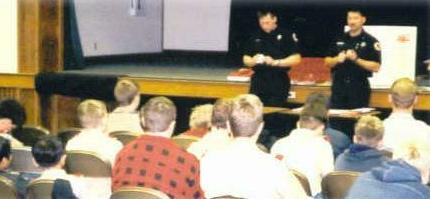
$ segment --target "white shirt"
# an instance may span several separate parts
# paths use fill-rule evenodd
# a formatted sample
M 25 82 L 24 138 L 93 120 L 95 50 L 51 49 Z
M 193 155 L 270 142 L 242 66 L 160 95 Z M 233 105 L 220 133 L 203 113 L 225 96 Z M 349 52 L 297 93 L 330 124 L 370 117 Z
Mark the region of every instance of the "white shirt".
M 80 133 L 69 140 L 66 146 L 66 151 L 75 150 L 82 150 L 94 152 L 110 160 L 112 166 L 114 164 L 116 155 L 122 148 L 122 143 L 115 139 L 110 137 L 102 132 L 102 130 L 98 129 L 83 129 Z
M 296 178 L 284 167 L 281 165 L 280 161 L 261 151 L 251 139 L 247 138 L 235 138 L 229 145 L 222 149 L 208 152 L 200 161 L 200 180 L 201 186 L 205 194 L 206 198 L 210 198 L 227 195 L 252 199 L 266 199 L 289 198 L 294 199 L 307 198 L 306 194 Z
M 69 181 L 72 188 L 72 190 L 75 196 L 79 198 L 84 198 L 85 194 L 85 193 L 90 190 L 86 190 L 86 185 L 82 178 L 77 177 L 72 175 L 68 175 L 65 171 L 66 170 L 55 168 L 48 168 L 42 172 L 39 178 L 36 179 L 45 179 L 50 180 L 63 179 Z
M 199 159 L 200 159 L 209 151 L 220 149 L 228 145 L 232 140 L 232 139 L 229 135 L 227 130 L 222 129 L 218 129 L 212 128 L 209 132 L 204 135 L 199 141 L 195 142 L 192 143 L 187 149 L 188 152 L 194 155 Z
M 383 121 L 384 126 L 383 147 L 385 149 L 392 151 L 395 147 L 399 145 L 399 141 L 406 139 L 404 138 L 409 138 L 413 136 L 417 136 L 430 141 L 430 128 L 425 122 L 415 119 L 411 113 L 399 113 L 401 112 L 396 113 L 392 112 L 390 116 Z
M 291 132 L 289 136 L 280 139 L 271 147 L 271 154 L 274 156 L 282 156 L 282 161 L 288 168 L 296 170 L 306 176 L 309 182 L 311 190 L 313 196 L 321 192 L 321 180 L 325 175 L 334 170 L 334 160 L 332 147 L 329 142 L 324 139 L 324 137 L 309 129 L 296 129 Z
M 130 112 L 122 111 L 121 109 L 117 108 L 112 112 L 108 114 L 108 116 L 106 128 L 105 132 L 108 133 L 115 131 L 128 131 L 136 133 L 143 133 L 143 131 L 140 124 L 140 117 L 138 112 Z

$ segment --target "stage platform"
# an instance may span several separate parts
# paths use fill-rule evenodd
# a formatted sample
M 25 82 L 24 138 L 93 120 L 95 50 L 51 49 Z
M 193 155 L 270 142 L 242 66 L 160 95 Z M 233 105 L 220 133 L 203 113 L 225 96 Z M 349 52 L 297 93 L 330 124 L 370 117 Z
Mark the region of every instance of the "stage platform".
M 233 67 L 205 66 L 160 65 L 152 66 L 128 63 L 126 64 L 102 64 L 89 66 L 82 70 L 71 70 L 60 72 L 66 74 L 116 75 L 120 78 L 130 79 L 136 81 L 140 86 L 142 94 L 200 98 L 213 98 L 230 97 L 249 92 L 249 82 L 233 82 L 227 80 L 227 75 L 232 71 L 238 69 Z M 291 89 L 291 94 L 289 102 L 298 104 L 303 103 L 308 95 L 313 92 L 322 92 L 330 95 L 330 85 L 293 85 Z M 389 108 L 388 97 L 389 89 L 373 89 L 371 99 L 370 106 L 377 108 Z M 419 110 L 430 110 L 430 92 L 423 88 L 419 93 L 419 101 L 416 107 Z

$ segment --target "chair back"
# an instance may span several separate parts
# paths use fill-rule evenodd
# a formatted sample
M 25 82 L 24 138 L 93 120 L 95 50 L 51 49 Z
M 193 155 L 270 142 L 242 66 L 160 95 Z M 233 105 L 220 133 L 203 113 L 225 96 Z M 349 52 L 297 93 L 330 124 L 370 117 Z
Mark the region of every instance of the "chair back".
M 26 191 L 26 199 L 50 199 L 53 197 L 51 196 L 52 192 L 54 183 L 54 180 L 40 179 L 36 179 L 29 184 Z
M 87 177 L 111 177 L 111 165 L 109 161 L 98 154 L 92 152 L 80 150 L 72 150 L 66 152 L 66 164 L 65 168 L 68 173 L 86 176 Z
M 65 128 L 58 131 L 57 136 L 60 139 L 64 146 L 66 146 L 67 142 L 75 136 L 80 133 L 82 129 L 80 128 L 71 127 L 69 128 Z
M 110 199 L 134 199 L 138 198 L 147 199 L 169 199 L 170 197 L 166 194 L 160 191 L 154 189 L 143 187 L 123 187 L 112 193 Z
M 349 190 L 359 175 L 360 174 L 359 172 L 345 171 L 336 171 L 328 174 L 324 177 L 323 178 L 321 184 L 322 188 L 322 192 L 323 198 L 328 199 L 343 199 L 346 197 Z
M 42 172 L 42 168 L 41 168 L 37 165 L 33 159 L 33 156 L 31 152 L 31 148 L 29 147 L 20 147 L 18 148 L 12 148 L 12 149 L 11 153 L 13 158 L 9 167 L 11 170 L 19 172 L 23 172 L 38 173 Z
M 16 199 L 18 195 L 13 181 L 3 176 L 0 176 L 0 198 L 5 199 Z
M 173 143 L 174 141 L 177 145 L 186 150 L 192 143 L 197 141 L 201 138 L 194 136 L 184 135 L 180 135 L 178 136 L 172 137 Z
M 312 195 L 311 191 L 310 184 L 306 176 L 303 174 L 295 170 L 291 170 L 294 175 L 298 180 L 302 186 L 306 194 L 311 197 Z
M 110 133 L 109 132 L 109 136 L 113 137 L 119 140 L 124 146 L 128 144 L 130 142 L 139 137 L 141 134 L 128 131 L 115 131 Z

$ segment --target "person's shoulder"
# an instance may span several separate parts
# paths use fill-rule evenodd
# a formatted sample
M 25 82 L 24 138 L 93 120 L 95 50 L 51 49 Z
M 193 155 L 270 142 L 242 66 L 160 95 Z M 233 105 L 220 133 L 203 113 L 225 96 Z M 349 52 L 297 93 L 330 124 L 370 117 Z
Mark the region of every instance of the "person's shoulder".
M 364 36 L 366 40 L 373 42 L 378 42 L 378 39 L 366 31 L 363 31 L 363 36 Z

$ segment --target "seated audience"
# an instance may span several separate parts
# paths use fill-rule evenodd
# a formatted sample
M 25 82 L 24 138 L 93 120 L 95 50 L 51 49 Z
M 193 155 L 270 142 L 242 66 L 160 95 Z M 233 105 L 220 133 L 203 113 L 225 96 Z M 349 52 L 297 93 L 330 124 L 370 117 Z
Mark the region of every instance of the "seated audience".
M 307 177 L 311 188 L 312 195 L 314 196 L 321 192 L 321 180 L 325 175 L 334 170 L 334 163 L 333 152 L 330 143 L 325 139 L 324 134 L 325 125 L 327 120 L 327 111 L 326 107 L 320 104 L 314 104 L 309 106 L 305 106 L 301 112 L 299 120 L 297 124 L 298 128 L 294 130 L 286 137 L 280 139 L 275 143 L 271 149 L 271 154 L 275 157 L 281 159 L 284 165 L 290 169 L 293 169 L 298 171 Z
M 415 136 L 430 140 L 430 128 L 427 124 L 422 121 L 417 120 L 413 117 L 413 113 L 414 105 L 418 102 L 417 93 L 417 85 L 411 80 L 407 78 L 402 78 L 397 80 L 392 84 L 391 88 L 391 92 L 389 96 L 389 101 L 391 105 L 392 109 L 392 113 L 384 121 L 385 135 L 384 133 L 383 143 L 384 149 L 391 150 L 397 146 L 399 141 L 400 141 L 407 137 L 413 137 Z
M 119 80 L 114 88 L 114 92 L 115 98 L 119 106 L 113 110 L 108 116 L 106 131 L 108 133 L 115 131 L 128 131 L 137 133 L 141 133 L 142 129 L 140 125 L 140 121 L 138 112 L 138 108 L 140 103 L 140 99 L 139 86 L 134 82 L 130 80 Z
M 12 159 L 11 150 L 11 145 L 9 140 L 2 137 L 0 137 L 0 176 L 1 176 L 5 177 L 14 182 L 18 195 L 19 198 L 24 198 L 27 186 L 30 181 L 35 178 L 39 176 L 37 175 L 31 175 L 9 171 L 8 168 Z
M 381 167 L 377 167 L 363 174 L 358 178 L 349 191 L 347 199 L 378 199 L 382 198 L 397 199 L 426 199 L 430 198 L 430 188 L 426 185 L 429 181 L 430 167 L 430 141 L 414 137 L 403 138 L 405 139 L 400 140 L 394 149 L 393 154 L 394 161 L 385 162 Z
M 328 122 L 327 122 L 325 130 L 324 130 L 329 141 L 332 147 L 335 160 L 339 154 L 340 154 L 346 149 L 348 148 L 351 143 L 351 141 L 349 137 L 342 132 L 332 128 L 328 126 Z M 328 96 L 322 93 L 318 92 L 315 92 L 310 94 L 306 100 L 305 105 L 317 104 L 321 104 L 326 106 L 328 111 L 329 107 L 329 100 Z
M 123 186 L 138 186 L 151 188 L 159 190 L 167 194 L 172 198 L 203 198 L 203 194 L 200 187 L 200 179 L 199 162 L 193 155 L 188 153 L 175 144 L 171 139 L 175 125 L 176 115 L 176 108 L 172 101 L 164 97 L 156 97 L 149 100 L 140 110 L 141 121 L 144 128 L 144 134 L 127 145 L 119 152 L 112 174 L 112 192 Z
M 214 103 L 211 119 L 211 127 L 209 132 L 205 135 L 198 141 L 191 144 L 187 151 L 195 155 L 199 159 L 205 155 L 209 151 L 216 149 L 221 148 L 227 145 L 231 142 L 232 138 L 231 132 L 228 126 L 228 120 L 230 115 L 231 109 L 231 103 L 229 99 L 219 99 Z
M 335 170 L 344 170 L 360 172 L 364 172 L 369 170 L 374 167 L 379 166 L 384 162 L 388 160 L 388 158 L 384 156 L 382 152 L 377 149 L 381 147 L 381 142 L 383 137 L 384 131 L 383 125 L 382 121 L 378 118 L 374 116 L 362 116 L 357 122 L 355 126 L 354 144 L 353 144 L 343 153 L 336 159 L 335 166 Z
M 193 108 L 189 119 L 189 125 L 190 129 L 180 135 L 182 135 L 193 136 L 201 138 L 202 137 L 208 132 L 211 126 L 211 118 L 213 109 L 213 105 L 209 104 L 204 104 L 206 105 L 200 105 Z
M 79 104 L 77 112 L 78 112 L 78 117 L 83 128 L 81 132 L 68 141 L 66 148 L 67 151 L 74 150 L 82 150 L 94 152 L 108 159 L 113 164 L 117 153 L 122 147 L 122 143 L 115 139 L 108 136 L 104 131 L 106 124 L 107 116 L 107 112 L 105 104 L 101 101 L 89 99 L 84 101 Z
M 307 198 L 306 194 L 296 178 L 275 158 L 263 152 L 257 147 L 256 142 L 260 133 L 263 128 L 263 105 L 259 98 L 254 95 L 242 95 L 233 100 L 232 106 L 232 110 L 229 122 L 234 139 L 229 145 L 221 149 L 209 151 L 201 160 L 201 185 L 205 193 L 206 198 L 211 198 L 230 195 L 236 197 L 252 199 L 271 198 L 292 198 L 296 199 L 303 198 Z
M 73 194 L 80 198 L 84 197 L 86 192 L 85 185 L 83 181 L 77 177 L 67 174 L 64 169 L 65 163 L 65 157 L 66 159 L 64 148 L 60 140 L 55 137 L 47 136 L 40 139 L 32 148 L 32 152 L 34 159 L 38 165 L 44 169 L 41 175 L 38 179 L 46 179 L 53 180 L 62 179 L 70 182 L 72 188 Z
M 23 107 L 15 100 L 11 99 L 5 99 L 0 101 L 0 137 L 6 138 L 10 141 L 13 148 L 20 147 L 24 146 L 24 144 L 17 139 L 13 136 L 12 137 L 12 132 L 15 131 L 16 126 L 17 127 L 21 128 L 25 120 L 25 113 L 24 111 L 24 116 L 20 115 L 18 109 Z

